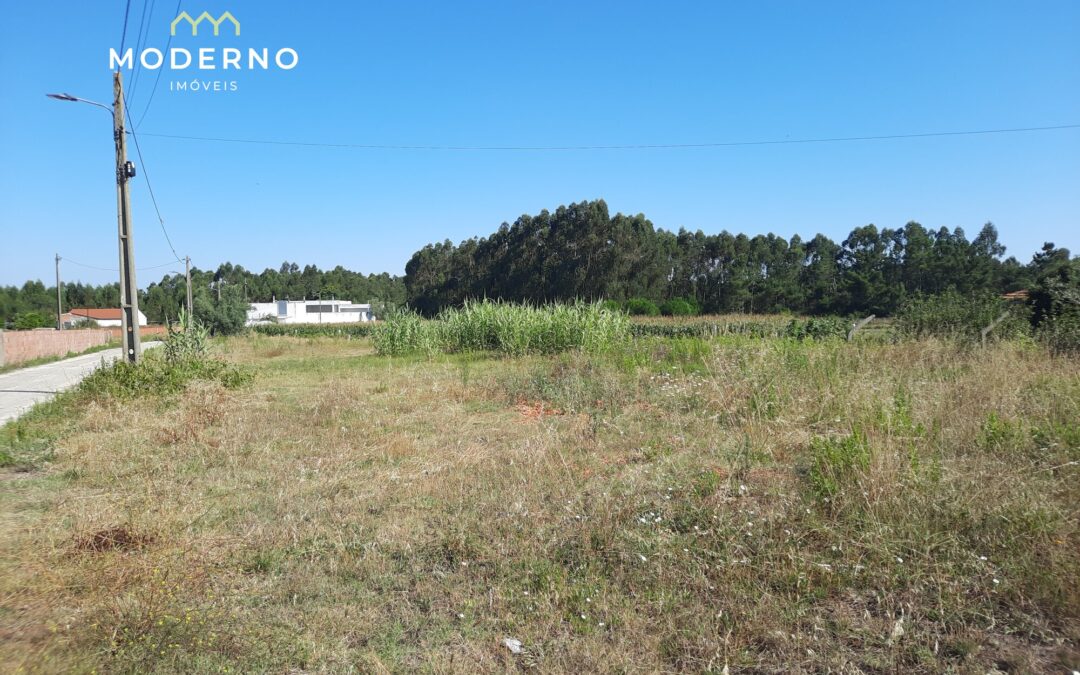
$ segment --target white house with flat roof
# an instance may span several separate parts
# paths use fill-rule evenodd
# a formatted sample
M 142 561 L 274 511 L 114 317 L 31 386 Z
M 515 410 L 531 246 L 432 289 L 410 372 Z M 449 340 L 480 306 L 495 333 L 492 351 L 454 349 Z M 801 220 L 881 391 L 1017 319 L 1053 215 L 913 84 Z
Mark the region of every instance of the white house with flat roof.
M 262 323 L 302 324 L 321 323 L 347 323 L 366 322 L 374 320 L 370 304 L 361 304 L 340 300 L 327 300 L 282 300 L 266 303 L 252 303 L 248 310 L 246 324 L 250 326 Z

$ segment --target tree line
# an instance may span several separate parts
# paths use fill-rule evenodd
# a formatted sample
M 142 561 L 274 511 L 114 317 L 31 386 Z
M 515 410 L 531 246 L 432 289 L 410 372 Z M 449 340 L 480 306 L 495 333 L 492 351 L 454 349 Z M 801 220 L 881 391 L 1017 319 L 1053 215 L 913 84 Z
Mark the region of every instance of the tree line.
M 375 311 L 381 313 L 405 303 L 405 289 L 402 277 L 388 274 L 364 274 L 348 270 L 340 266 L 324 271 L 313 265 L 300 266 L 286 261 L 277 269 L 269 268 L 256 274 L 241 266 L 226 262 L 215 270 L 191 269 L 195 316 L 220 332 L 229 332 L 242 324 L 249 303 L 291 299 L 334 298 L 372 304 Z M 56 325 L 56 289 L 35 279 L 19 286 L 0 286 L 0 326 L 11 328 L 30 328 Z M 175 321 L 186 300 L 186 282 L 183 274 L 168 274 L 139 292 L 140 309 L 151 323 Z M 120 300 L 119 283 L 96 286 L 77 282 L 61 284 L 64 311 L 79 307 L 118 307 Z
M 1069 251 L 1048 243 L 1026 263 L 1007 257 L 994 224 L 988 223 L 970 240 L 961 228 L 931 230 L 913 221 L 897 229 L 858 226 L 839 244 L 821 233 L 808 240 L 791 237 L 664 230 L 655 227 L 644 215 L 610 214 L 604 200 L 579 202 L 503 224 L 491 236 L 426 245 L 408 260 L 405 276 L 357 273 L 339 266 L 329 271 L 288 262 L 256 273 L 226 262 L 214 270 L 192 269 L 195 315 L 223 333 L 242 323 L 247 303 L 286 299 L 334 298 L 371 303 L 377 316 L 405 304 L 428 316 L 482 298 L 538 304 L 583 299 L 689 307 L 708 313 L 893 314 L 907 299 L 953 291 L 963 295 L 999 293 L 1031 288 L 1054 267 L 1072 261 Z M 21 287 L 0 287 L 0 324 L 8 328 L 55 324 L 55 288 L 30 280 Z M 185 276 L 169 273 L 140 292 L 140 307 L 152 324 L 174 320 L 185 301 Z M 118 307 L 119 285 L 70 283 L 62 287 L 64 307 Z
M 717 234 L 657 229 L 644 215 L 611 215 L 603 199 L 572 204 L 504 224 L 490 236 L 428 245 L 414 254 L 406 266 L 405 286 L 408 304 L 427 316 L 479 298 L 535 303 L 580 299 L 626 301 L 640 298 L 659 304 L 679 298 L 710 313 L 893 314 L 906 298 L 952 290 L 965 294 L 988 291 L 1001 293 L 1028 288 L 1049 260 L 1069 260 L 1069 251 L 1048 244 L 1026 264 L 1006 254 L 993 223 L 988 223 L 970 240 L 961 228 L 931 230 L 913 221 L 895 230 L 868 225 L 856 228 L 839 244 L 821 233 L 806 241 L 797 235 L 787 239 L 773 234 L 750 236 L 723 231 Z

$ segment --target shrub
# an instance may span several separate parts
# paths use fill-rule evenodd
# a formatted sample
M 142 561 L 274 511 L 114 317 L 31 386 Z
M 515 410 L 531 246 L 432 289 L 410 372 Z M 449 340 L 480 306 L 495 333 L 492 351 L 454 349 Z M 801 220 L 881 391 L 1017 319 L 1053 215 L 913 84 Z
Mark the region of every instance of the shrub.
M 201 293 L 195 296 L 194 307 L 195 314 L 212 335 L 233 335 L 244 331 L 249 305 L 238 287 L 228 286 L 221 293 L 219 298 L 213 298 L 208 294 Z
M 1007 309 L 1011 314 L 990 336 L 998 339 L 1026 334 L 1029 326 L 1025 310 L 1010 305 L 996 294 L 989 292 L 966 294 L 951 289 L 938 295 L 917 295 L 905 300 L 897 314 L 895 326 L 898 335 L 911 338 L 934 337 L 953 339 L 978 339 L 982 329 L 989 325 Z
M 648 299 L 642 298 L 634 298 L 627 301 L 626 306 L 627 313 L 634 316 L 660 316 L 660 310 L 654 302 Z
M 49 327 L 53 325 L 53 321 L 43 313 L 35 311 L 21 313 L 15 316 L 13 325 L 16 330 L 29 330 L 38 328 Z
M 660 307 L 660 312 L 665 316 L 695 316 L 700 314 L 700 307 L 695 300 L 687 298 L 673 298 L 663 303 Z
M 193 380 L 217 381 L 227 388 L 235 388 L 249 381 L 251 377 L 249 372 L 222 360 L 214 358 L 189 358 L 178 361 L 170 361 L 164 353 L 147 352 L 137 365 L 124 361 L 118 361 L 110 366 L 99 368 L 85 378 L 76 390 L 76 396 L 101 397 L 129 399 L 148 394 L 164 395 L 180 392 Z
M 1051 351 L 1059 353 L 1071 353 L 1080 352 L 1080 311 L 1069 312 L 1051 316 L 1044 320 L 1038 329 L 1037 336 Z
M 784 333 L 786 337 L 802 340 L 809 339 L 817 340 L 846 337 L 848 327 L 846 322 L 839 317 L 814 317 L 807 319 L 792 319 L 787 326 Z
M 1044 275 L 1032 289 L 1030 303 L 1033 310 L 1033 323 L 1037 326 L 1037 337 L 1054 352 L 1073 352 L 1080 351 L 1080 259 L 1075 259 Z

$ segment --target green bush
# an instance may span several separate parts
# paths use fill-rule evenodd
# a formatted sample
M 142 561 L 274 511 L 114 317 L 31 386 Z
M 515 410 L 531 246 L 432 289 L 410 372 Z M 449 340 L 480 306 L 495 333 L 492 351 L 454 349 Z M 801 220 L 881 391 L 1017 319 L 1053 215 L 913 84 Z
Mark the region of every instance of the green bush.
M 911 338 L 934 337 L 953 339 L 978 340 L 982 329 L 989 325 L 1008 309 L 1009 317 L 991 333 L 991 338 L 998 339 L 1021 336 L 1030 332 L 1026 309 L 1015 305 L 1011 305 L 999 296 L 991 292 L 963 294 L 953 289 L 937 295 L 917 295 L 907 299 L 901 306 L 896 316 L 895 327 L 898 336 Z
M 13 326 L 16 330 L 29 330 L 33 329 L 53 326 L 54 322 L 51 318 L 43 313 L 35 311 L 30 311 L 18 314 L 14 317 Z
M 643 298 L 634 298 L 627 301 L 626 306 L 627 313 L 633 316 L 660 316 L 660 309 L 653 301 Z
M 1061 353 L 1080 351 L 1080 259 L 1074 259 L 1043 276 L 1031 291 L 1030 303 L 1033 309 L 1033 322 L 1037 327 L 1036 336 L 1053 351 Z
M 700 307 L 695 300 L 687 298 L 673 298 L 663 303 L 660 307 L 661 314 L 665 316 L 695 316 L 700 314 Z
M 194 301 L 194 314 L 212 335 L 233 335 L 242 332 L 245 327 L 249 303 L 243 296 L 241 290 L 237 287 L 229 286 L 224 288 L 219 297 L 213 297 L 209 294 L 201 293 L 196 295 Z
M 1052 351 L 1058 353 L 1073 353 L 1080 352 L 1080 310 L 1050 316 L 1043 321 L 1037 332 L 1037 337 Z
M 178 393 L 194 380 L 218 381 L 227 388 L 235 388 L 250 381 L 252 375 L 247 371 L 217 358 L 188 358 L 177 361 L 170 361 L 165 354 L 152 351 L 146 353 L 137 365 L 126 361 L 118 361 L 111 365 L 99 368 L 86 377 L 75 390 L 77 396 L 129 399 L 149 394 L 162 395 Z
M 806 319 L 792 319 L 787 326 L 784 333 L 786 337 L 802 340 L 809 339 L 819 340 L 846 337 L 848 325 L 845 320 L 839 317 L 814 317 Z
M 558 304 L 541 307 L 484 301 L 446 310 L 432 320 L 424 320 L 414 313 L 402 312 L 392 315 L 374 332 L 374 342 L 377 352 L 384 355 L 398 355 L 412 353 L 491 351 L 511 355 L 534 353 L 556 353 L 576 349 L 592 352 L 607 351 L 624 342 L 630 335 L 629 319 L 622 313 L 606 309 L 599 304 Z

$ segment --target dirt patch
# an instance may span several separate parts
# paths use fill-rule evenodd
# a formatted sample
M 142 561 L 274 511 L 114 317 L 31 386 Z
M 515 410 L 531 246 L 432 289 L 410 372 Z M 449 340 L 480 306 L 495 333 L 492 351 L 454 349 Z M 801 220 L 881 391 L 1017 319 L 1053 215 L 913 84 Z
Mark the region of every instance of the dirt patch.
M 153 542 L 155 538 L 151 535 L 138 533 L 125 525 L 109 527 L 81 537 L 76 540 L 76 549 L 80 551 L 97 553 L 115 550 L 132 550 L 141 548 Z
M 535 402 L 519 401 L 515 407 L 522 416 L 530 420 L 538 420 L 548 416 L 554 416 L 563 415 L 565 412 L 557 408 L 547 406 L 542 402 Z

